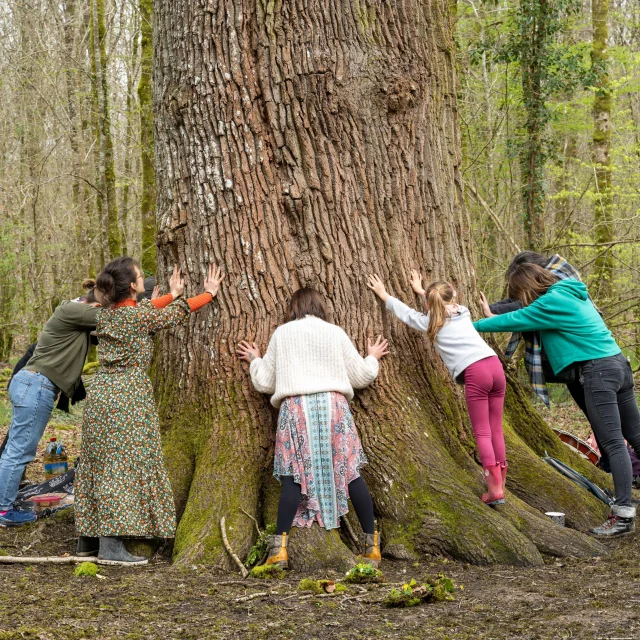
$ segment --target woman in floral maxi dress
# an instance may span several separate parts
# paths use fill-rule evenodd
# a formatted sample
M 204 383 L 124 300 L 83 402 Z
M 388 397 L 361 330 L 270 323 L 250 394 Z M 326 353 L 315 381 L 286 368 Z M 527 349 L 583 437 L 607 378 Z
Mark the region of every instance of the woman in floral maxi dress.
M 122 537 L 173 538 L 176 522 L 173 495 L 164 462 L 153 390 L 147 372 L 153 353 L 153 334 L 158 330 L 187 323 L 190 313 L 211 302 L 216 295 L 222 278 L 219 269 L 210 266 L 204 294 L 188 300 L 179 298 L 185 288 L 179 271 L 176 267 L 170 281 L 171 293 L 153 300 L 135 301 L 145 282 L 140 270 L 131 258 L 119 258 L 108 264 L 98 278 L 97 289 L 104 307 L 98 316 L 97 331 L 99 341 L 98 354 L 101 366 L 90 388 L 83 419 L 83 433 L 76 488 L 76 528 L 79 534 L 78 554 L 88 556 L 99 552 L 99 559 L 108 562 L 145 563 L 146 559 L 130 555 L 124 547 Z
M 279 409 L 275 446 L 274 475 L 282 484 L 275 535 L 268 538 L 269 554 L 266 564 L 288 565 L 287 538 L 291 526 L 310 527 L 315 522 L 326 529 L 340 527 L 340 517 L 347 513 L 350 498 L 365 534 L 364 554 L 360 558 L 375 565 L 380 562 L 379 534 L 375 531 L 373 504 L 367 486 L 360 474 L 360 468 L 367 462 L 348 404 L 354 393 L 354 388 L 363 388 L 371 384 L 378 374 L 378 362 L 387 352 L 387 341 L 380 336 L 374 345 L 369 342 L 368 357 L 362 358 L 343 329 L 325 321 L 327 314 L 323 297 L 314 289 L 304 288 L 295 292 L 291 299 L 287 320 L 273 333 L 264 358 L 254 343 L 242 342 L 237 349 L 240 357 L 250 363 L 251 378 L 256 389 L 261 392 L 272 394 L 271 403 Z

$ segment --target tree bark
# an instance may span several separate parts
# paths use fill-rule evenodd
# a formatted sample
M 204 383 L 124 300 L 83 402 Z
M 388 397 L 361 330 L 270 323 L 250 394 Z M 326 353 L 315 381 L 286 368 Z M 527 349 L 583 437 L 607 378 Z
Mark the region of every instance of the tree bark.
M 103 194 L 102 201 L 103 230 L 106 236 L 106 245 L 104 249 L 104 261 L 121 255 L 121 233 L 119 225 L 116 192 L 116 179 L 113 142 L 111 132 L 111 121 L 109 99 L 108 66 L 106 47 L 106 36 L 105 5 L 104 0 L 91 0 L 91 23 L 92 67 L 96 85 L 94 90 L 97 114 L 99 137 L 99 161 L 100 181 Z
M 138 87 L 138 96 L 140 116 L 140 135 L 142 178 L 141 222 L 142 228 L 142 264 L 143 270 L 153 273 L 156 267 L 156 192 L 154 160 L 152 85 L 153 59 L 153 4 L 152 0 L 139 0 L 139 7 L 141 31 L 141 61 L 140 77 Z
M 593 156 L 596 190 L 594 203 L 595 233 L 594 242 L 599 243 L 613 242 L 614 237 L 613 210 L 613 199 L 611 179 L 610 145 L 611 139 L 611 119 L 612 97 L 608 73 L 609 54 L 608 49 L 608 30 L 609 0 L 592 0 L 592 16 L 593 38 L 591 52 L 595 91 L 593 107 Z M 612 280 L 613 270 L 613 257 L 611 252 L 605 252 L 596 259 L 596 275 L 599 286 L 605 292 Z
M 524 229 L 528 249 L 539 250 L 544 244 L 544 170 L 545 156 L 543 136 L 547 121 L 545 98 L 542 86 L 543 68 L 545 61 L 551 9 L 548 0 L 524 0 L 520 3 L 521 19 L 524 23 L 520 57 L 523 97 L 526 116 L 526 138 L 520 164 L 523 178 Z
M 481 503 L 482 476 L 462 396 L 427 340 L 390 317 L 365 286 L 366 273 L 379 272 L 395 295 L 416 305 L 406 280 L 411 267 L 420 267 L 428 279 L 445 278 L 456 284 L 463 299 L 474 309 L 477 291 L 467 214 L 462 205 L 453 28 L 447 0 L 354 3 L 308 0 L 297 3 L 270 2 L 158 0 L 154 3 L 156 160 L 159 231 L 159 276 L 165 280 L 175 261 L 183 268 L 189 293 L 200 290 L 208 261 L 220 262 L 228 276 L 215 304 L 193 317 L 189 327 L 161 335 L 154 374 L 167 458 L 180 518 L 173 556 L 180 562 L 203 561 L 231 567 L 221 543 L 218 522 L 225 515 L 230 545 L 242 558 L 256 537 L 253 524 L 241 508 L 263 522 L 274 522 L 279 487 L 271 477 L 276 412 L 252 388 L 246 369 L 235 359 L 235 345 L 243 337 L 264 346 L 282 317 L 292 291 L 309 284 L 327 295 L 332 320 L 344 328 L 363 352 L 367 337 L 382 332 L 391 339 L 392 355 L 383 362 L 377 383 L 357 395 L 352 406 L 369 463 L 362 472 L 370 487 L 385 544 L 403 545 L 410 553 L 439 553 L 479 563 L 500 562 L 539 564 L 554 544 L 539 534 L 541 516 L 517 500 L 506 515 Z M 509 487 L 524 503 L 565 511 L 569 522 L 580 529 L 596 523 L 606 510 L 542 463 L 530 446 L 542 440 L 550 451 L 601 481 L 604 477 L 572 458 L 515 385 L 510 392 L 506 428 L 512 465 Z M 315 530 L 292 535 L 300 566 L 329 562 L 324 544 L 337 538 Z M 603 551 L 598 543 L 586 545 L 582 536 L 567 529 L 559 554 L 572 542 L 579 555 Z

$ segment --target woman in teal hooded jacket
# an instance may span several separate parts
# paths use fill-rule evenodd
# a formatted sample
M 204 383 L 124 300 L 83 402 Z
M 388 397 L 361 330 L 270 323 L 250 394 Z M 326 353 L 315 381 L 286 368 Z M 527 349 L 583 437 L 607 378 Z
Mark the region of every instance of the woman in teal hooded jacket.
M 580 367 L 589 419 L 597 437 L 610 459 L 616 498 L 609 518 L 603 525 L 591 530 L 595 535 L 610 536 L 622 535 L 633 531 L 636 512 L 632 502 L 631 490 L 633 478 L 631 464 L 625 444 L 625 438 L 640 456 L 640 412 L 635 398 L 633 374 L 630 366 L 589 297 L 585 283 L 571 279 L 560 280 L 550 272 L 534 264 L 521 264 L 509 277 L 509 297 L 521 301 L 525 307 L 513 312 L 487 318 L 473 323 L 479 332 L 514 332 L 539 331 L 542 344 L 555 374 L 572 365 Z

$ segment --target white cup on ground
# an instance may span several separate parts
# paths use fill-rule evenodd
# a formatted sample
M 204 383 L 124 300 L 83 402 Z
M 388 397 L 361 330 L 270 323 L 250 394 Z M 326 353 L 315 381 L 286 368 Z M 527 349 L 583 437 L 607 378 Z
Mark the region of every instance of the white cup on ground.
M 562 527 L 565 527 L 565 514 L 561 512 L 545 512 L 545 514 L 549 519 L 557 524 Z

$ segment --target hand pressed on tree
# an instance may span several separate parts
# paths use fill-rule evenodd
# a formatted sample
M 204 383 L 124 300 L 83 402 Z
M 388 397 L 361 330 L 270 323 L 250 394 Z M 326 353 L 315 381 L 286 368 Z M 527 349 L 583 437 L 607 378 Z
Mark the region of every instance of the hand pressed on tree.
M 221 283 L 225 276 L 221 271 L 221 268 L 216 266 L 215 264 L 211 264 L 208 269 L 208 274 L 204 284 L 204 290 L 212 295 L 213 298 L 215 298 L 218 292 Z
M 368 355 L 375 357 L 378 361 L 389 353 L 388 340 L 384 339 L 382 335 L 379 335 L 373 345 L 370 338 L 368 338 Z
M 259 349 L 255 343 L 250 343 L 246 341 L 242 341 L 238 344 L 237 353 L 239 358 L 246 361 L 250 363 L 257 358 L 261 358 L 261 354 Z
M 174 267 L 169 283 L 170 287 L 170 292 L 173 296 L 174 300 L 182 295 L 184 291 L 184 280 L 182 277 L 181 271 L 176 264 Z
M 480 293 L 481 299 L 481 305 L 483 313 L 483 315 L 487 318 L 493 317 L 495 314 L 491 312 L 488 301 L 487 300 L 483 292 Z
M 367 286 L 385 303 L 390 295 L 386 291 L 384 284 L 378 275 L 372 274 L 368 276 Z
M 156 298 L 160 297 L 160 289 L 159 285 L 156 285 L 153 289 L 151 297 L 151 300 L 158 299 Z
M 410 285 L 414 292 L 419 295 L 424 296 L 426 292 L 425 291 L 422 286 L 422 277 L 420 273 L 416 270 L 412 268 L 410 275 Z

